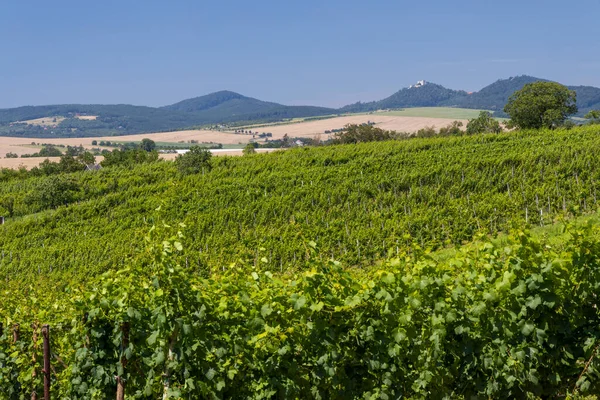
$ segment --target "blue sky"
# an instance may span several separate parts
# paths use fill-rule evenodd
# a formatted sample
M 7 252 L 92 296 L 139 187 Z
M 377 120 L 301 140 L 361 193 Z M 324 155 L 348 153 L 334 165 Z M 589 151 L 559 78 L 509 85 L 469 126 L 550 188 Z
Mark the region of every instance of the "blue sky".
M 277 1 L 105 0 L 101 1 L 41 0 L 3 0 L 0 7 L 0 108 L 28 105 L 67 103 L 124 103 L 158 106 L 224 89 L 233 90 L 252 97 L 289 104 L 339 106 L 354 102 L 380 99 L 422 78 L 454 89 L 477 90 L 499 78 L 527 74 L 571 84 L 600 86 L 600 48 L 598 22 L 600 7 L 598 0 L 580 0 L 576 2 L 529 0 L 495 2 L 479 0 L 361 1 Z

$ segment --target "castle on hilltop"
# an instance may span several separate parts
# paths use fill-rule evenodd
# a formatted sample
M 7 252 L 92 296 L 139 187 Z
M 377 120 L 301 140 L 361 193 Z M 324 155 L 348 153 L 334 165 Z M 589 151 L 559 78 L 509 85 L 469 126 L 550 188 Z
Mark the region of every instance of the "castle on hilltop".
M 410 84 L 409 89 L 414 88 L 422 87 L 422 86 L 426 85 L 427 82 L 424 80 L 419 80 L 415 85 L 411 85 Z

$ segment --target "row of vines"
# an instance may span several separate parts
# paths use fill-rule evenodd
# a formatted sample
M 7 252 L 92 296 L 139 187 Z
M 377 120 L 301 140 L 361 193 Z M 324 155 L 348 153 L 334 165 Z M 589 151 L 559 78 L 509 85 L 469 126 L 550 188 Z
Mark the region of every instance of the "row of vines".
M 151 215 L 160 206 L 163 218 L 173 222 L 185 221 L 189 233 L 184 244 L 190 251 L 186 262 L 199 273 L 209 275 L 216 272 L 213 268 L 249 257 L 258 261 L 261 248 L 266 248 L 269 270 L 280 272 L 295 268 L 306 256 L 302 243 L 311 240 L 317 242 L 324 256 L 337 259 L 349 265 L 371 264 L 372 260 L 399 253 L 406 244 L 405 235 L 416 238 L 422 247 L 438 248 L 470 241 L 476 232 L 485 231 L 491 234 L 506 230 L 514 224 L 548 225 L 562 215 L 577 215 L 597 209 L 600 177 L 600 135 L 596 126 L 565 131 L 522 132 L 472 137 L 421 139 L 291 150 L 268 155 L 214 158 L 212 171 L 186 177 L 181 177 L 171 163 L 163 162 L 126 169 L 117 168 L 55 177 L 7 181 L 0 186 L 0 208 L 10 206 L 10 216 L 0 230 L 0 278 L 9 281 L 37 276 L 58 282 L 90 276 L 123 264 L 124 259 L 135 254 L 142 244 L 139 239 L 153 222 Z M 55 199 L 67 193 L 63 206 L 48 208 L 43 198 Z
M 534 240 L 525 232 L 517 232 L 504 244 L 482 243 L 464 248 L 451 258 L 440 263 L 419 250 L 415 243 L 411 252 L 387 260 L 378 270 L 349 272 L 333 261 L 320 261 L 314 243 L 307 244 L 310 254 L 302 272 L 276 275 L 263 268 L 241 263 L 231 264 L 215 279 L 198 277 L 179 263 L 183 236 L 165 227 L 153 228 L 147 237 L 146 262 L 129 265 L 98 277 L 83 290 L 73 286 L 68 294 L 47 292 L 45 300 L 33 297 L 33 290 L 3 291 L 0 318 L 6 328 L 18 321 L 23 328 L 48 322 L 52 328 L 52 397 L 64 399 L 114 399 L 119 381 L 124 383 L 126 398 L 250 398 L 385 399 L 408 398 L 446 399 L 497 398 L 560 398 L 568 395 L 600 393 L 600 312 L 597 306 L 600 287 L 600 241 L 598 232 L 574 230 L 560 252 Z M 32 377 L 32 371 L 39 367 L 40 351 L 25 328 L 15 343 L 8 328 L 0 338 L 0 398 L 23 399 L 40 386 Z

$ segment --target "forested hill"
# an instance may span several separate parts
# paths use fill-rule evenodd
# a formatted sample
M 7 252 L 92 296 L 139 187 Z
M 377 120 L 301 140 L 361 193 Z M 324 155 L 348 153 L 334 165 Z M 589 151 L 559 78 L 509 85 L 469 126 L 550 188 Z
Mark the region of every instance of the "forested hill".
M 538 81 L 547 81 L 547 80 L 525 75 L 499 80 L 483 88 L 479 92 L 468 93 L 464 91 L 449 89 L 437 84 L 423 81 L 416 85 L 402 89 L 389 97 L 379 101 L 364 103 L 359 102 L 342 108 L 341 111 L 348 112 L 363 112 L 384 109 L 419 107 L 436 107 L 440 106 L 491 110 L 496 112 L 498 116 L 504 116 L 503 109 L 508 99 L 515 91 L 519 90 L 526 84 Z M 572 90 L 576 91 L 579 111 L 578 115 L 582 116 L 591 109 L 600 109 L 600 88 L 588 86 L 567 86 Z
M 30 106 L 8 109 L 0 109 L 0 136 L 49 137 L 77 137 L 109 135 L 122 135 L 151 132 L 177 130 L 213 124 L 239 122 L 269 122 L 292 118 L 317 116 L 337 113 L 333 109 L 309 106 L 287 106 L 275 103 L 261 101 L 232 92 L 222 91 L 160 108 L 128 105 L 66 105 Z M 50 118 L 49 124 L 32 123 L 35 119 Z
M 438 84 L 422 81 L 408 88 L 402 89 L 383 100 L 364 103 L 360 102 L 337 109 L 313 106 L 289 106 L 260 100 L 229 91 L 222 91 L 186 100 L 170 105 L 158 108 L 128 105 L 66 105 L 30 106 L 8 109 L 0 109 L 0 136 L 14 136 L 47 138 L 58 137 L 75 137 L 121 135 L 186 129 L 195 127 L 225 123 L 272 122 L 295 118 L 321 116 L 344 113 L 373 111 L 383 109 L 444 106 L 491 110 L 504 117 L 502 110 L 509 96 L 526 84 L 544 79 L 527 76 L 519 76 L 497 81 L 477 92 L 471 93 L 446 88 Z M 589 86 L 569 86 L 576 91 L 580 117 L 592 109 L 600 109 L 600 89 Z M 41 118 L 51 118 L 44 123 L 31 122 Z
M 230 91 L 220 91 L 211 94 L 181 101 L 175 104 L 163 107 L 162 109 L 190 113 L 201 116 L 212 123 L 244 121 L 268 121 L 285 119 L 289 118 L 306 117 L 325 115 L 337 113 L 337 110 L 323 107 L 307 106 L 288 106 L 272 102 L 268 102 L 249 97 Z
M 443 103 L 451 105 L 460 101 L 460 99 L 467 97 L 467 92 L 449 89 L 437 84 L 422 81 L 415 85 L 401 90 L 382 100 L 365 103 L 360 102 L 343 107 L 340 111 L 347 112 L 361 112 L 385 109 L 418 107 L 434 107 L 439 106 Z
M 503 109 L 508 99 L 515 91 L 519 90 L 526 84 L 538 81 L 547 81 L 547 80 L 524 75 L 523 76 L 513 77 L 507 79 L 499 80 L 468 96 L 458 99 L 454 102 L 448 102 L 439 105 L 456 106 L 466 108 L 484 109 L 496 111 L 499 114 L 503 114 Z M 579 110 L 578 115 L 584 115 L 588 110 L 600 108 L 600 88 L 588 86 L 567 86 L 577 93 L 577 103 Z

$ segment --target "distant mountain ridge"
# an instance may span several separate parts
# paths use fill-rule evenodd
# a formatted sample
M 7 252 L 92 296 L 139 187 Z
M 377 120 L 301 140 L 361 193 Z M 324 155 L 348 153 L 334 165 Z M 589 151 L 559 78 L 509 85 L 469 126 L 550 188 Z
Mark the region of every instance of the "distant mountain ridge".
M 29 106 L 0 110 L 0 136 L 45 137 L 73 137 L 121 135 L 177 130 L 216 124 L 271 122 L 304 117 L 315 117 L 338 114 L 415 107 L 453 107 L 492 110 L 498 116 L 504 116 L 503 109 L 510 95 L 528 83 L 546 80 L 525 75 L 496 81 L 477 92 L 469 93 L 465 91 L 449 89 L 439 84 L 423 81 L 400 90 L 388 97 L 378 101 L 354 103 L 337 109 L 314 106 L 290 106 L 260 100 L 230 91 L 221 91 L 185 100 L 161 108 L 127 105 L 67 105 Z M 576 91 L 580 117 L 592 109 L 600 109 L 600 88 L 588 86 L 568 86 Z M 41 118 L 60 117 L 65 117 L 51 127 L 23 122 Z M 98 117 L 92 120 L 79 118 L 81 115 Z
M 483 88 L 477 92 L 469 93 L 465 91 L 448 89 L 440 85 L 424 81 L 418 81 L 423 84 L 412 85 L 397 92 L 387 98 L 379 101 L 364 103 L 359 102 L 339 109 L 345 112 L 365 112 L 384 109 L 419 107 L 450 107 L 491 110 L 499 116 L 505 116 L 503 109 L 509 98 L 515 91 L 519 90 L 526 84 L 538 81 L 547 81 L 547 80 L 525 75 L 499 80 Z M 580 116 L 592 109 L 600 109 L 600 88 L 588 86 L 567 86 L 577 93 L 577 103 Z

